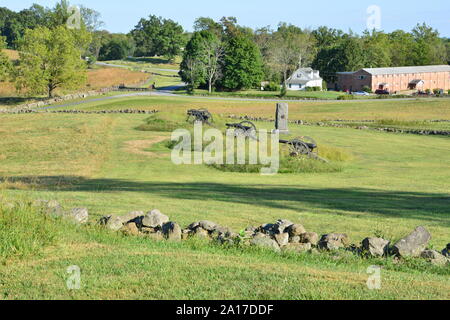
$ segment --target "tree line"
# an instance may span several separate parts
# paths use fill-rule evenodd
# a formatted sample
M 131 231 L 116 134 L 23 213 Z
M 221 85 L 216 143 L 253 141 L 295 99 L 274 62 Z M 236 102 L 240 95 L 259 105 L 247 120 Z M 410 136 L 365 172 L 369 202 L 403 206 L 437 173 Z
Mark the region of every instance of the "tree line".
M 364 67 L 386 67 L 445 64 L 450 61 L 450 39 L 440 37 L 438 31 L 425 24 L 419 24 L 409 32 L 398 30 L 388 33 L 381 31 L 365 31 L 361 35 L 323 26 L 312 30 L 281 22 L 275 29 L 268 27 L 253 29 L 239 25 L 235 17 L 224 17 L 218 21 L 205 17 L 198 18 L 194 23 L 194 32 L 186 32 L 181 25 L 174 21 L 153 15 L 140 19 L 135 27 L 127 34 L 114 34 L 102 29 L 104 25 L 100 13 L 85 7 L 79 7 L 81 18 L 80 28 L 76 30 L 67 29 L 66 22 L 71 17 L 70 5 L 67 0 L 62 0 L 53 8 L 45 8 L 35 3 L 28 9 L 16 12 L 0 7 L 0 47 L 15 49 L 20 52 L 20 60 L 13 64 L 0 52 L 0 81 L 7 79 L 13 80 L 19 90 L 52 95 L 56 88 L 74 86 L 83 82 L 86 68 L 100 60 L 120 60 L 128 57 L 163 56 L 172 61 L 178 56 L 182 57 L 180 75 L 190 91 L 200 88 L 231 91 L 259 87 L 263 80 L 269 82 L 268 89 L 277 90 L 298 67 L 310 67 L 319 70 L 326 82 L 336 81 L 336 72 L 357 70 Z

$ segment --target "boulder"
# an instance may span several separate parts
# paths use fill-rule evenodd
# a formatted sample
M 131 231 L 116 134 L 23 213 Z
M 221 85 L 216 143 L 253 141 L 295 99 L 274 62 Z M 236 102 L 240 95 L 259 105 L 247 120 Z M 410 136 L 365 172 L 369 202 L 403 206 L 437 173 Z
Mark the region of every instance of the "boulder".
M 280 219 L 275 223 L 274 227 L 274 231 L 277 233 L 281 233 L 280 234 L 285 232 L 287 231 L 285 230 L 294 224 L 290 221 L 288 220 Z
M 288 245 L 289 241 L 289 234 L 287 233 L 282 233 L 280 234 L 276 234 L 274 237 L 274 238 L 280 247 L 284 247 L 284 246 Z
M 448 259 L 445 256 L 438 252 L 434 250 L 426 250 L 421 253 L 420 257 L 426 259 L 433 264 L 439 266 L 444 266 L 448 263 Z
M 390 242 L 387 240 L 380 238 L 367 238 L 362 241 L 362 248 L 363 252 L 373 257 L 379 257 L 386 256 L 388 253 Z
M 132 211 L 134 212 L 130 212 L 120 217 L 123 223 L 123 224 L 127 224 L 129 222 L 136 222 L 137 226 L 141 224 L 141 221 L 145 215 L 146 214 L 142 211 Z
M 298 242 L 306 244 L 309 243 L 314 246 L 318 246 L 317 245 L 319 241 L 319 237 L 317 233 L 311 232 L 304 232 L 306 233 L 302 233 L 299 237 L 300 237 L 300 241 Z
M 203 229 L 208 231 L 211 232 L 215 231 L 217 224 L 213 222 L 205 220 L 204 221 L 200 221 L 198 224 L 199 227 L 203 228 Z
M 346 247 L 349 243 L 349 239 L 347 235 L 345 234 L 341 234 L 333 233 L 331 234 L 323 235 L 318 244 L 318 248 L 325 250 L 335 250 L 337 249 Z
M 287 230 L 289 233 L 291 237 L 299 236 L 302 234 L 306 233 L 306 230 L 302 225 L 298 224 L 293 224 L 288 227 Z
M 197 227 L 194 232 L 193 235 L 194 237 L 202 239 L 209 239 L 209 232 L 206 230 L 200 227 Z
M 124 234 L 132 236 L 136 236 L 140 234 L 139 230 L 135 222 L 130 222 L 123 226 L 121 230 Z
M 290 252 L 301 253 L 310 251 L 312 248 L 312 247 L 311 243 L 290 243 L 282 249 L 284 250 L 282 251 Z
M 167 222 L 169 223 L 165 223 L 162 227 L 162 231 L 164 235 L 167 240 L 176 241 L 180 241 L 182 238 L 182 230 L 180 226 L 177 223 L 173 222 Z
M 450 243 L 448 244 L 447 244 L 446 248 L 442 250 L 442 255 L 443 255 L 448 258 L 450 258 Z
M 261 234 L 259 234 L 253 238 L 250 242 L 251 246 L 256 246 L 262 248 L 270 249 L 279 252 L 280 248 L 277 242 L 269 237 Z
M 289 239 L 289 243 L 300 243 L 300 238 L 301 240 L 300 236 L 296 236 L 294 237 L 290 237 Z
M 425 249 L 431 239 L 431 235 L 423 226 L 418 227 L 410 234 L 396 243 L 393 248 L 393 254 L 400 257 L 419 257 L 420 255 Z
M 153 228 L 162 227 L 163 224 L 169 222 L 169 217 L 163 214 L 158 210 L 155 209 L 147 214 L 143 219 L 142 222 L 142 226 L 145 227 L 149 227 Z
M 69 211 L 65 213 L 65 216 L 70 219 L 79 224 L 85 224 L 88 222 L 89 216 L 88 209 L 86 208 L 74 208 Z
M 110 217 L 106 217 L 102 218 L 107 222 L 105 224 L 107 228 L 113 231 L 118 231 L 122 228 L 124 224 L 122 218 L 119 216 L 108 216 Z
M 34 206 L 41 208 L 47 214 L 58 216 L 63 216 L 64 212 L 63 208 L 58 201 L 54 200 L 38 200 L 33 203 Z
M 155 232 L 157 233 L 151 233 L 146 235 L 146 237 L 154 241 L 161 241 L 165 239 L 163 233 L 159 231 Z

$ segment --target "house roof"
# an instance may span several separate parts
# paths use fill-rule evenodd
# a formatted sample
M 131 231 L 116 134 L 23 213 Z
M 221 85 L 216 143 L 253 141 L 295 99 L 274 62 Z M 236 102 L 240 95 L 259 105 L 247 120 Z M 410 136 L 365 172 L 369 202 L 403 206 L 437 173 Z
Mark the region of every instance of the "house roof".
M 433 65 L 431 66 L 417 66 L 403 67 L 381 68 L 364 68 L 358 71 L 362 70 L 374 75 L 398 74 L 413 73 L 420 73 L 443 72 L 450 72 L 450 65 Z
M 301 68 L 297 69 L 287 81 L 287 83 L 292 84 L 305 84 L 310 81 L 321 80 L 323 79 L 319 76 L 319 71 L 313 69 L 309 67 L 306 68 Z

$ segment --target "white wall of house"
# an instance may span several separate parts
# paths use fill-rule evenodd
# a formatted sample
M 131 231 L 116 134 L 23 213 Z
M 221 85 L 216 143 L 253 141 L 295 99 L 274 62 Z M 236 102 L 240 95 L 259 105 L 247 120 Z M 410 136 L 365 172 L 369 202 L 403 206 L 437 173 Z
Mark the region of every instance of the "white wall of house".
M 322 80 L 315 80 L 307 82 L 304 84 L 288 84 L 287 89 L 287 90 L 298 91 L 306 90 L 306 87 L 318 87 L 322 88 Z

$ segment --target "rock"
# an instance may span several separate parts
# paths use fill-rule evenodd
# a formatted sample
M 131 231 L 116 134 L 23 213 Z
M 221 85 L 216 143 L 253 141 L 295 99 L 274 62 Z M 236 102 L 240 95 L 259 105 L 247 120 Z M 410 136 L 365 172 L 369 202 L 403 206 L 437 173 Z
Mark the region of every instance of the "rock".
M 293 224 L 288 227 L 287 230 L 289 233 L 291 237 L 299 236 L 302 234 L 306 233 L 306 230 L 302 225 L 298 224 Z
M 129 223 L 127 223 L 121 230 L 124 234 L 132 236 L 136 236 L 140 234 L 139 230 L 136 224 L 137 223 L 131 222 Z
M 286 232 L 286 229 L 293 225 L 292 221 L 280 219 L 275 223 L 274 227 L 275 227 L 274 229 L 276 232 L 281 234 L 282 233 Z
M 446 248 L 442 251 L 442 255 L 443 255 L 448 258 L 450 258 L 450 243 L 448 244 L 447 244 Z
M 273 235 L 277 233 L 278 231 L 279 226 L 274 224 L 266 224 L 264 225 L 263 225 L 259 228 L 256 230 L 268 235 Z
M 438 252 L 434 250 L 425 250 L 420 254 L 421 258 L 427 259 L 430 262 L 435 265 L 440 266 L 444 266 L 448 263 L 448 259 L 445 256 Z
M 290 243 L 285 247 L 284 246 L 283 251 L 290 252 L 301 253 L 309 251 L 313 248 L 312 247 L 311 243 Z
M 142 227 L 141 230 L 141 232 L 145 234 L 149 234 L 156 233 L 158 230 L 156 228 Z
M 33 203 L 33 205 L 42 208 L 46 214 L 54 215 L 56 216 L 60 216 L 64 214 L 63 209 L 59 202 L 55 200 L 38 200 Z
M 163 214 L 158 210 L 155 209 L 147 214 L 143 219 L 142 222 L 142 226 L 145 227 L 150 227 L 154 228 L 158 227 L 162 227 L 163 224 L 169 222 L 169 217 Z
M 84 208 L 73 208 L 73 209 L 66 213 L 65 216 L 79 224 L 85 224 L 87 223 L 89 218 L 88 209 Z
M 319 241 L 319 237 L 317 233 L 311 232 L 305 232 L 300 235 L 300 243 L 309 243 L 313 245 L 313 246 L 317 246 L 317 245 Z
M 280 247 L 282 247 L 288 245 L 289 241 L 289 234 L 287 233 L 282 233 L 280 234 L 276 234 L 274 237 L 274 238 L 277 242 Z
M 323 235 L 321 239 L 318 244 L 318 248 L 325 250 L 335 250 L 337 249 L 346 247 L 349 243 L 349 239 L 347 235 L 345 234 L 339 234 L 333 233 L 331 234 Z
M 203 229 L 208 231 L 211 232 L 215 231 L 217 224 L 213 222 L 205 220 L 206 221 L 200 221 L 198 224 L 199 227 L 203 228 Z
M 166 239 L 172 241 L 180 241 L 182 238 L 182 231 L 180 226 L 176 223 L 172 222 L 167 222 L 169 223 L 165 223 L 162 227 L 162 231 Z
M 424 250 L 428 244 L 431 239 L 431 235 L 424 227 L 420 226 L 415 229 L 411 234 L 400 240 L 394 245 L 393 250 L 393 254 L 400 257 L 418 257 Z
M 188 229 L 193 230 L 195 230 L 198 226 L 199 228 L 199 222 L 195 222 L 193 223 L 188 226 Z
M 124 224 L 122 218 L 119 216 L 109 216 L 106 221 L 106 227 L 111 230 L 114 231 L 118 231 L 122 228 Z
M 193 236 L 202 239 L 209 239 L 209 232 L 206 230 L 200 227 L 197 227 L 194 232 Z
M 250 241 L 250 243 L 252 246 L 256 246 L 262 248 L 270 249 L 279 252 L 280 250 L 280 248 L 277 242 L 269 237 L 264 235 L 259 234 Z
M 300 239 L 301 240 L 300 236 L 294 236 L 296 237 L 292 237 L 289 239 L 289 243 L 300 243 Z
M 373 257 L 379 257 L 386 256 L 388 253 L 390 242 L 387 240 L 380 238 L 367 238 L 362 241 L 362 248 L 363 252 Z
M 142 211 L 132 211 L 134 212 L 130 212 L 120 217 L 123 223 L 123 224 L 127 224 L 129 222 L 136 222 L 137 225 L 140 225 L 142 220 L 145 215 L 146 214 Z

